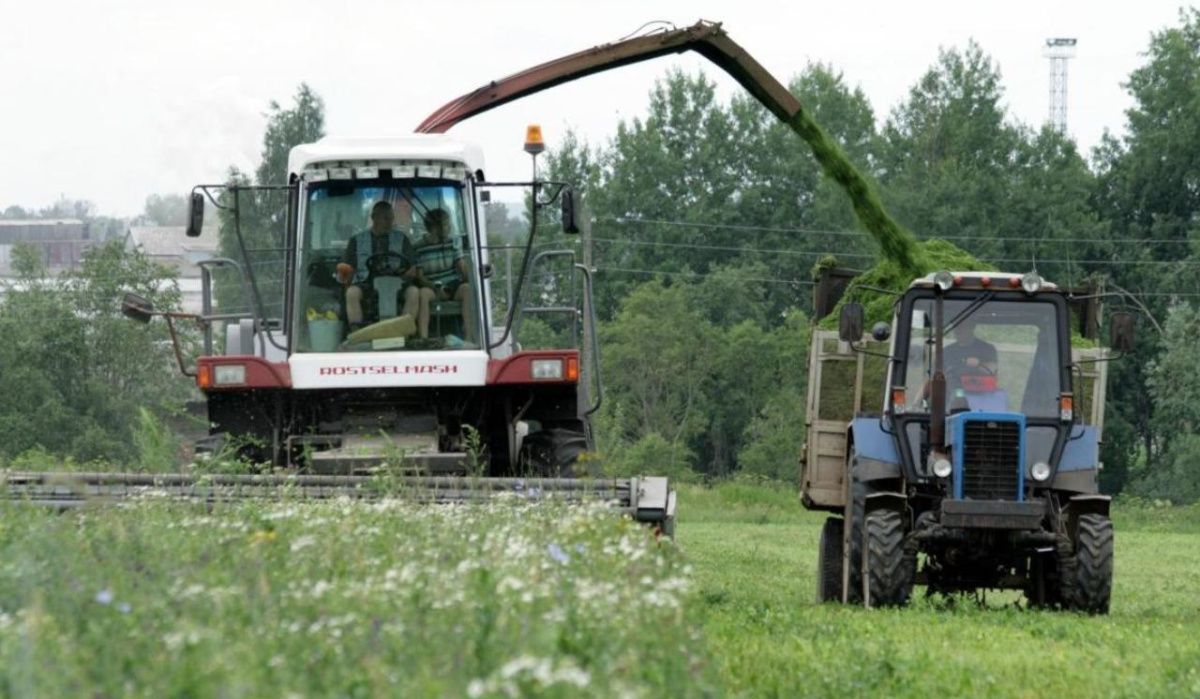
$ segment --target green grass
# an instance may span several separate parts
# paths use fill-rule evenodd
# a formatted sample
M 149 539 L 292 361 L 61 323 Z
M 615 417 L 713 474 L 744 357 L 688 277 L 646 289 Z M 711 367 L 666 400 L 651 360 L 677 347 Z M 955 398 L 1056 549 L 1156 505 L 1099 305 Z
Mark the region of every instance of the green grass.
M 790 488 L 756 495 L 743 487 L 725 486 L 712 490 L 686 489 L 680 496 L 682 516 L 678 531 L 679 544 L 694 567 L 692 617 L 700 623 L 721 685 L 733 696 L 1200 696 L 1200 507 L 1159 509 L 1127 502 L 1113 513 L 1117 532 L 1116 570 L 1111 616 L 1094 617 L 1058 612 L 1031 612 L 1016 607 L 1017 596 L 993 594 L 984 608 L 967 601 L 950 606 L 921 598 L 905 610 L 871 610 L 814 604 L 817 535 L 824 515 L 802 510 Z
M 687 580 L 673 545 L 656 542 L 646 528 L 613 517 L 607 508 L 499 504 L 487 507 L 423 507 L 395 501 L 367 504 L 346 502 L 320 504 L 288 502 L 224 507 L 210 514 L 195 507 L 146 502 L 127 507 L 58 514 L 19 505 L 0 506 L 0 696 L 185 696 L 208 697 L 314 696 L 575 696 L 584 691 L 602 696 L 637 695 L 649 688 L 679 687 L 682 695 L 696 694 L 705 686 L 699 640 L 682 616 Z
M 822 516 L 800 509 L 793 489 L 727 483 L 711 489 L 690 485 L 681 491 L 677 545 L 655 541 L 644 528 L 616 519 L 607 510 L 501 504 L 484 507 L 420 507 L 400 502 L 254 503 L 204 509 L 152 501 L 59 514 L 18 505 L 0 505 L 0 695 L 9 696 L 974 696 L 1191 696 L 1200 694 L 1200 506 L 1181 508 L 1128 499 L 1117 505 L 1117 575 L 1110 617 L 1022 610 L 1013 595 L 992 595 L 986 607 L 918 599 L 908 610 L 869 610 L 814 604 L 816 539 Z

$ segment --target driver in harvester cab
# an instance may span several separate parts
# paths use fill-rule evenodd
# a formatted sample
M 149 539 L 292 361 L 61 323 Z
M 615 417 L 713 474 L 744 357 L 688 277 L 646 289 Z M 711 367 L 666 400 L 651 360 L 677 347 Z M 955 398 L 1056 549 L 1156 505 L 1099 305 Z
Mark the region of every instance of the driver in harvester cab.
M 400 277 L 406 281 L 403 291 L 403 314 L 416 318 L 419 302 L 419 289 L 412 282 L 416 280 L 417 270 L 413 263 L 415 255 L 413 245 L 404 231 L 394 226 L 395 214 L 392 205 L 385 201 L 377 201 L 372 208 L 370 216 L 371 223 L 369 229 L 358 233 L 349 240 L 342 264 L 338 265 L 338 277 L 340 282 L 346 286 L 345 294 L 347 319 L 352 330 L 365 326 L 363 310 L 364 285 L 371 276 L 378 274 L 386 274 Z
M 998 357 L 996 348 L 991 344 L 975 336 L 976 320 L 967 316 L 953 329 L 955 343 L 944 347 L 944 367 L 948 390 L 951 398 L 950 405 L 951 410 L 968 408 L 972 410 L 995 410 L 1002 411 L 1007 409 L 1007 396 L 997 384 Z

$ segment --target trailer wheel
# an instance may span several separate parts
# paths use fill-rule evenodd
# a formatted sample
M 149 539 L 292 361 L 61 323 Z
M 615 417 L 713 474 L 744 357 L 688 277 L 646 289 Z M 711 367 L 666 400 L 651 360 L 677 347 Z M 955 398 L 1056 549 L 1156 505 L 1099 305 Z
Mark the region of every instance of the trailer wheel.
M 1114 536 L 1111 520 L 1105 515 L 1090 513 L 1079 517 L 1077 533 L 1071 565 L 1066 568 L 1065 595 L 1068 608 L 1093 614 L 1108 614 L 1110 606 L 1114 553 Z
M 865 533 L 863 523 L 866 498 L 868 491 L 867 484 L 859 480 L 856 454 L 852 447 L 849 456 L 849 467 L 850 489 L 844 526 L 849 528 L 846 547 L 843 551 L 846 568 L 844 602 L 851 604 L 858 604 L 862 602 L 862 545 Z
M 559 478 L 573 478 L 586 474 L 577 464 L 579 457 L 587 451 L 588 445 L 585 434 L 579 431 L 562 428 L 551 428 L 541 430 L 524 438 L 520 451 L 519 460 L 522 473 L 536 477 Z
M 837 517 L 829 517 L 825 521 L 821 530 L 816 581 L 816 597 L 818 603 L 842 602 L 842 580 L 844 519 Z
M 903 516 L 895 510 L 878 510 L 868 514 L 865 519 L 865 537 L 862 554 L 863 578 L 863 598 L 869 607 L 904 606 L 909 600 L 913 582 L 913 571 L 905 552 L 905 536 Z

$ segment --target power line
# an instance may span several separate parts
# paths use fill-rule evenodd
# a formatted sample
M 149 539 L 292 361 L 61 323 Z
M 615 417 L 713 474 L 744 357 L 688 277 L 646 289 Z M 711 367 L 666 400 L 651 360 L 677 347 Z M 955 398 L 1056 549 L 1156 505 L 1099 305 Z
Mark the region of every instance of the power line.
M 592 238 L 596 242 L 620 245 L 647 246 L 658 246 L 678 248 L 749 253 L 780 254 L 815 256 L 832 256 L 840 258 L 867 259 L 877 259 L 877 255 L 862 253 L 843 253 L 839 252 L 769 249 L 750 247 L 717 246 L 700 244 L 676 243 L 661 241 L 643 241 L 606 238 Z M 1200 265 L 1200 260 L 1086 260 L 1045 258 L 1039 257 L 1035 261 L 1040 264 L 1045 263 L 1109 265 Z M 1032 260 L 1020 258 L 990 258 L 986 261 L 1001 263 L 1028 264 Z
M 854 230 L 838 230 L 796 227 L 778 227 L 741 224 L 719 224 L 674 220 L 652 219 L 627 217 L 603 218 L 597 222 L 612 223 L 620 225 L 633 224 L 647 224 L 694 228 L 717 229 L 758 232 L 793 233 L 807 233 L 838 236 L 865 237 L 867 233 Z M 1078 238 L 1010 237 L 980 234 L 976 235 L 936 236 L 942 240 L 992 240 L 1014 242 L 1134 244 L 1138 245 L 1153 244 L 1191 244 L 1191 240 L 1169 239 L 1132 239 Z
M 718 273 L 710 272 L 705 273 L 695 272 L 671 272 L 659 270 L 647 270 L 616 267 L 598 266 L 595 270 L 602 271 L 659 276 L 698 278 L 713 276 Z M 792 285 L 813 286 L 815 282 L 804 280 L 793 280 L 739 276 L 736 279 L 743 281 Z

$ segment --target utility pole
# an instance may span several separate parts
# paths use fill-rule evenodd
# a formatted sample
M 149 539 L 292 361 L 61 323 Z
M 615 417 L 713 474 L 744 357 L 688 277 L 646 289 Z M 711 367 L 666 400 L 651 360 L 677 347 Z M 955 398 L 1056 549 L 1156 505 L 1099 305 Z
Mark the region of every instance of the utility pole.
M 1060 133 L 1065 134 L 1067 129 L 1068 61 L 1075 56 L 1077 38 L 1046 38 L 1043 54 L 1049 61 L 1049 122 L 1054 129 Z
M 593 347 L 595 329 L 590 321 L 593 316 L 592 299 L 590 295 L 585 293 L 583 303 L 583 332 L 581 351 L 581 372 L 585 389 L 579 395 L 581 401 L 587 401 L 581 406 L 585 409 L 591 406 L 593 390 L 599 391 L 598 385 L 593 388 L 593 382 L 598 382 L 599 378 L 592 369 L 594 360 Z M 592 221 L 590 214 L 585 204 L 579 214 L 581 226 L 582 262 L 587 271 L 594 275 L 593 256 Z

